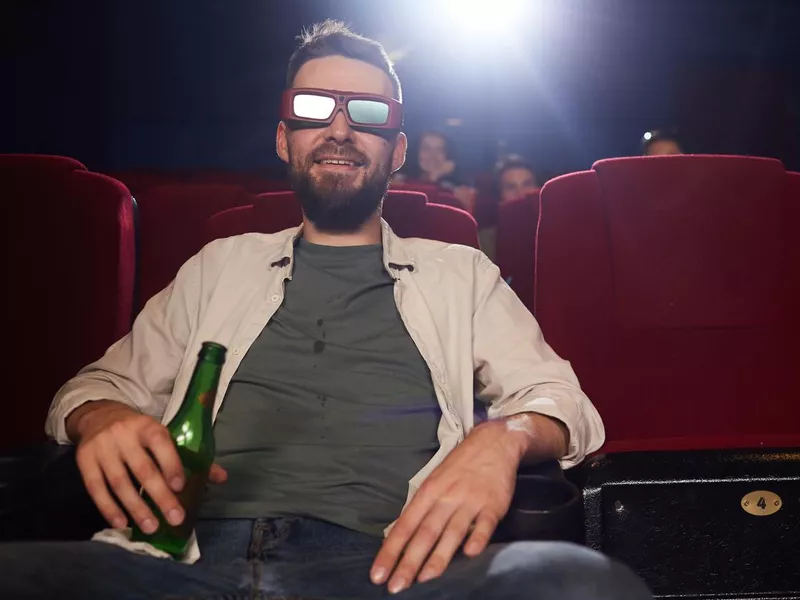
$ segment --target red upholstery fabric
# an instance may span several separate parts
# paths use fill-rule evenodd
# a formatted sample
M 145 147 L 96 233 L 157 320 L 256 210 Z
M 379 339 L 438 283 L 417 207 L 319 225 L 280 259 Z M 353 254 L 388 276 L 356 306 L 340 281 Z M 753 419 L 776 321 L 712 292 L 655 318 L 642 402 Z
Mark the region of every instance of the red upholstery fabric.
M 150 187 L 136 196 L 139 212 L 139 290 L 138 308 L 142 307 L 154 295 L 166 287 L 174 278 L 183 263 L 200 250 L 205 242 L 205 224 L 208 217 L 227 208 L 248 204 L 253 199 L 245 190 L 237 186 L 205 184 L 201 185 L 185 184 Z
M 383 217 L 399 237 L 413 237 L 420 234 L 420 225 L 426 218 L 427 197 L 424 193 L 412 191 L 390 190 L 384 200 Z
M 106 172 L 107 175 L 116 179 L 125 184 L 135 197 L 136 197 L 148 189 L 159 186 L 179 184 L 182 183 L 180 177 L 173 173 L 144 170 L 131 170 L 129 171 L 116 171 Z
M 534 296 L 535 247 L 539 210 L 539 193 L 537 192 L 524 198 L 500 204 L 497 228 L 496 259 L 503 277 L 510 281 L 509 285 L 529 310 L 533 311 Z
M 48 174 L 38 169 L 17 169 L 13 174 L 0 167 L 0 192 L 6 224 L 6 261 L 7 301 L 4 331 L 8 349 L 6 370 L 10 374 L 8 396 L 14 405 L 7 417 L 13 419 L 4 428 L 0 446 L 10 447 L 44 440 L 44 422 L 48 407 L 56 391 L 82 367 L 100 357 L 108 347 L 127 332 L 131 324 L 135 261 L 133 207 L 130 193 L 122 184 L 110 178 L 83 170 L 57 169 Z
M 393 190 L 414 191 L 424 193 L 427 197 L 429 202 L 458 208 L 462 208 L 461 204 L 451 191 L 436 184 L 419 181 L 407 181 L 391 185 Z
M 384 203 L 384 218 L 400 237 L 420 237 L 478 247 L 477 231 L 474 219 L 466 212 L 448 207 L 426 204 L 424 194 L 413 192 L 390 190 Z M 296 226 L 302 221 L 302 212 L 292 192 L 277 192 L 259 195 L 253 205 L 223 211 L 208 220 L 206 240 L 211 240 L 251 232 L 272 233 Z
M 800 379 L 794 374 L 800 361 L 796 313 L 786 281 L 795 277 L 800 261 L 791 256 L 792 230 L 786 226 L 788 177 L 779 161 L 741 157 L 678 156 L 606 160 L 596 164 L 593 170 L 554 179 L 543 187 L 537 243 L 535 305 L 537 317 L 550 344 L 573 364 L 585 388 L 606 421 L 609 444 L 642 440 L 695 439 L 729 436 L 744 446 L 769 435 L 792 435 L 800 446 Z
M 474 218 L 467 212 L 459 208 L 429 203 L 426 208 L 424 226 L 424 234 L 416 236 L 454 244 L 458 244 L 475 248 L 480 248 L 476 222 Z
M 68 157 L 53 155 L 27 154 L 0 154 L 0 169 L 4 173 L 8 171 L 18 171 L 48 173 L 79 170 L 86 171 L 86 167 L 80 162 L 72 158 Z

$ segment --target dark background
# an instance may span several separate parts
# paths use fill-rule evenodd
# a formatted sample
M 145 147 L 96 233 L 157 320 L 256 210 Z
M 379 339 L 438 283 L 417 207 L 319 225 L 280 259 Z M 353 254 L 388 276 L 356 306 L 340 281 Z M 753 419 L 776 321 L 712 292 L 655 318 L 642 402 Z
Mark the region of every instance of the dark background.
M 274 131 L 286 64 L 301 28 L 325 17 L 343 18 L 365 35 L 378 37 L 391 50 L 406 50 L 397 68 L 404 85 L 408 132 L 413 134 L 429 127 L 446 128 L 456 140 L 460 158 L 470 168 L 487 168 L 495 158 L 499 140 L 530 157 L 541 171 L 557 173 L 587 168 L 599 158 L 636 154 L 644 130 L 675 125 L 684 133 L 690 151 L 779 157 L 791 169 L 800 170 L 800 0 L 532 0 L 524 16 L 500 34 L 460 28 L 459 21 L 429 7 L 444 0 L 103 0 L 0 2 L 0 66 L 3 70 L 0 115 L 0 152 L 37 152 L 70 155 L 97 169 L 218 167 L 243 170 L 275 164 Z M 447 127 L 444 122 L 455 117 L 462 120 L 460 127 Z M 484 2 L 484 12 L 502 2 Z M 450 5 L 465 6 L 470 3 L 448 0 Z

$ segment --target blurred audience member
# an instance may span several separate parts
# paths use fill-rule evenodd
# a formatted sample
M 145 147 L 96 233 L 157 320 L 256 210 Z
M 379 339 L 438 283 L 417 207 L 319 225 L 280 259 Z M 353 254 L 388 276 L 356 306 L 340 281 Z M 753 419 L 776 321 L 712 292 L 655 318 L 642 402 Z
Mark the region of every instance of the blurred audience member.
M 500 203 L 519 199 L 539 189 L 537 178 L 531 164 L 518 155 L 509 154 L 497 163 L 494 173 L 495 192 L 491 202 L 480 204 L 475 216 L 479 226 L 479 240 L 482 251 L 494 262 L 496 257 L 498 212 Z
M 500 203 L 518 199 L 538 190 L 539 186 L 536 175 L 531 165 L 521 157 L 516 155 L 510 155 L 497 167 L 495 177 L 498 196 Z
M 684 154 L 682 146 L 676 134 L 659 131 L 649 131 L 644 134 L 642 141 L 642 153 L 646 156 L 669 155 Z
M 427 131 L 420 136 L 416 152 L 408 162 L 408 166 L 402 173 L 395 176 L 395 181 L 399 182 L 432 184 L 451 191 L 464 209 L 472 214 L 474 210 L 477 193 L 471 181 L 458 167 L 455 157 L 451 140 L 442 133 L 434 131 Z

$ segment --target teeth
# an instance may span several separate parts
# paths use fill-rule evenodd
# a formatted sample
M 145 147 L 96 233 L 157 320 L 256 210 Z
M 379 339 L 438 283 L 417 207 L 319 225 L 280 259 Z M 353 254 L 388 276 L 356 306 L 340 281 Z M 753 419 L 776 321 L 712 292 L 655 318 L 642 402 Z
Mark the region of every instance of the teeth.
M 340 165 L 349 166 L 353 166 L 356 164 L 355 163 L 351 161 L 341 160 L 326 160 L 328 159 L 320 161 L 323 164 Z

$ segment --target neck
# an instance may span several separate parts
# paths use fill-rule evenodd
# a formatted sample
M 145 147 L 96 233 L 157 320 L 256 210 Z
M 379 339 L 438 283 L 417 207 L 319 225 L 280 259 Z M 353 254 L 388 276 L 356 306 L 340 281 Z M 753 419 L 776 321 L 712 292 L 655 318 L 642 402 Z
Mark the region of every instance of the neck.
M 380 244 L 382 239 L 381 232 L 381 216 L 380 211 L 376 211 L 359 229 L 353 232 L 341 233 L 334 233 L 321 231 L 311 222 L 304 216 L 303 238 L 309 242 L 314 244 L 330 246 L 356 246 Z

